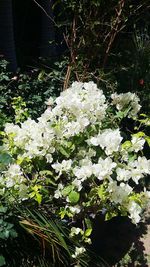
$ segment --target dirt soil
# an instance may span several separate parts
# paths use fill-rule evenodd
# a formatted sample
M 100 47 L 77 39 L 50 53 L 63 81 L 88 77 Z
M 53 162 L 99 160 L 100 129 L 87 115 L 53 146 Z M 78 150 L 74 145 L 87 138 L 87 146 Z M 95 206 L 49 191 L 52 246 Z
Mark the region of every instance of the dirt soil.
M 145 234 L 142 236 L 141 241 L 143 242 L 144 248 L 144 252 L 146 256 L 147 260 L 147 264 L 149 264 L 146 266 L 150 267 L 150 207 L 146 215 L 146 226 L 147 228 Z M 144 267 L 143 265 L 142 267 Z

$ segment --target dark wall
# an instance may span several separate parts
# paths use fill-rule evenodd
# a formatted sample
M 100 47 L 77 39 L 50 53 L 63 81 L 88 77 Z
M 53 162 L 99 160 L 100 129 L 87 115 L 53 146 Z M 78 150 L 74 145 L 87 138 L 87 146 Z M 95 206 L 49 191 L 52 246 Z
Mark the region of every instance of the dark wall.
M 15 71 L 17 66 L 22 67 L 30 65 L 37 61 L 39 57 L 45 57 L 54 58 L 56 55 L 55 35 L 54 22 L 49 18 L 53 19 L 52 6 L 52 1 L 46 0 L 39 0 L 39 4 L 43 7 L 41 8 L 32 0 L 27 0 L 23 1 L 17 0 L 0 0 L 0 54 L 3 54 L 6 59 L 10 62 L 10 70 Z M 45 10 L 48 15 L 46 15 L 42 8 Z
M 15 49 L 14 34 L 13 29 L 13 25 L 12 6 L 12 1 L 10 0 L 0 0 L 0 54 L 10 62 L 10 64 L 9 66 L 12 71 L 16 70 L 17 67 L 17 63 Z

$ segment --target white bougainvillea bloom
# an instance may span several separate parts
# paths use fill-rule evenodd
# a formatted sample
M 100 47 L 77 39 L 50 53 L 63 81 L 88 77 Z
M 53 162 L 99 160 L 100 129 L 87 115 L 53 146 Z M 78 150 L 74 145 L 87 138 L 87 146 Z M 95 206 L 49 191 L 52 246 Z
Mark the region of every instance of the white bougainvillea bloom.
M 75 167 L 73 170 L 74 175 L 80 180 L 83 181 L 90 177 L 92 174 L 93 173 L 92 168 L 92 162 L 90 160 L 86 159 L 85 159 L 81 161 L 80 162 L 81 167 L 79 166 L 80 167 Z
M 127 92 L 129 93 L 125 93 L 119 94 L 115 93 L 111 95 L 112 100 L 112 104 L 115 105 L 116 105 L 116 107 L 119 111 L 123 111 L 127 108 L 129 108 L 128 115 L 128 117 L 132 117 L 136 116 L 139 111 L 141 107 L 141 105 L 139 103 L 140 100 L 135 93 L 133 93 Z
M 81 234 L 83 234 L 84 233 L 82 229 L 78 227 L 73 227 L 71 228 L 70 237 L 71 237 Z
M 76 253 L 72 254 L 72 258 L 76 258 L 82 254 L 86 251 L 84 247 L 75 247 L 75 252 Z
M 131 140 L 132 146 L 132 151 L 133 149 L 136 153 L 137 152 L 143 149 L 143 148 L 145 142 L 144 138 L 139 138 L 135 136 L 133 136 Z
M 112 174 L 112 170 L 116 167 L 116 163 L 111 161 L 113 160 L 112 159 L 108 157 L 107 158 L 103 160 L 104 159 L 100 158 L 99 159 L 97 164 L 93 164 L 92 169 L 93 169 L 93 173 L 99 180 L 103 180 L 105 178 L 110 178 L 108 177 Z
M 75 82 L 72 85 L 69 89 L 64 91 L 61 95 L 61 96 L 56 99 L 56 106 L 51 113 L 55 116 L 60 116 L 65 113 L 69 115 L 67 116 L 72 116 L 72 124 L 74 120 L 74 122 L 78 122 L 81 128 L 81 132 L 89 123 L 92 123 L 98 121 L 100 122 L 105 116 L 106 112 L 107 105 L 106 103 L 106 99 L 102 91 L 98 89 L 96 85 L 92 82 L 88 83 L 79 83 L 79 84 Z
M 141 218 L 140 216 L 142 209 L 135 201 L 130 201 L 128 206 L 128 210 L 130 215 L 129 217 L 131 218 L 132 222 L 136 224 L 139 223 L 139 222 Z
M 11 164 L 8 169 L 5 173 L 6 183 L 6 187 L 10 187 L 15 186 L 22 183 L 25 180 L 23 176 L 22 176 L 23 174 L 21 170 L 19 165 L 15 164 Z
M 68 207 L 70 211 L 71 212 L 73 213 L 71 214 L 79 214 L 81 211 L 81 209 L 79 205 L 71 206 L 67 206 L 66 204 L 66 207 Z
M 72 183 L 73 187 L 74 185 L 76 189 L 77 188 L 78 191 L 81 191 L 82 187 L 83 188 L 82 184 L 82 180 L 80 179 L 75 178 Z
M 120 203 L 118 204 L 123 204 L 123 202 L 127 201 L 129 195 L 132 193 L 133 189 L 132 187 L 127 184 L 123 183 L 123 182 L 119 185 L 117 185 L 117 182 L 112 180 L 109 184 L 108 187 L 107 191 L 110 193 L 111 200 L 115 203 L 117 204 Z
M 15 136 L 17 134 L 20 128 L 18 125 L 14 125 L 13 123 L 6 123 L 5 126 L 5 132 L 8 134 L 12 134 L 12 132 Z
M 52 105 L 53 107 L 54 101 L 54 100 L 51 96 L 45 103 L 46 103 L 46 105 L 51 107 Z
M 106 129 L 101 133 L 94 137 L 92 137 L 88 140 L 87 141 L 88 144 L 92 144 L 94 146 L 99 146 L 103 149 L 104 149 L 107 155 L 111 155 L 113 152 L 117 152 L 119 149 L 122 139 L 123 139 L 120 134 L 120 130 L 118 129 L 113 130 L 111 129 Z
M 137 160 L 129 162 L 128 167 L 129 171 L 130 169 L 131 175 L 131 176 L 133 180 L 137 185 L 139 181 L 139 179 L 143 178 L 144 175 L 148 175 L 150 172 L 150 160 L 147 160 L 145 156 L 141 157 L 139 156 Z
M 64 187 L 61 183 L 59 183 L 57 189 L 54 193 L 54 198 L 56 198 L 57 199 L 62 197 L 62 191 Z
M 67 172 L 71 169 L 72 161 L 73 160 L 64 160 L 60 163 L 59 162 L 52 164 L 52 166 L 53 170 L 54 169 L 56 173 L 59 173 L 59 177 L 62 173 L 63 172 Z
M 127 181 L 131 178 L 132 174 L 131 176 L 131 171 L 130 171 L 127 169 L 121 168 L 117 168 L 116 171 L 117 177 L 117 181 Z

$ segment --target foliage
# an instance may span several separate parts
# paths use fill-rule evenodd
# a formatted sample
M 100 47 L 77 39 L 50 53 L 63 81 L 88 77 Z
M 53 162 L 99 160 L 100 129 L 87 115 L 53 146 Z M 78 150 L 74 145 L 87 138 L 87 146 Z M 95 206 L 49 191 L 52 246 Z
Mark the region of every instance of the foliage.
M 0 64 L 0 124 L 1 130 L 5 122 L 9 122 L 13 120 L 15 116 L 20 116 L 24 115 L 22 119 L 26 118 L 27 114 L 25 114 L 25 110 L 27 107 L 28 112 L 31 117 L 36 118 L 43 112 L 46 106 L 45 102 L 51 95 L 56 96 L 61 92 L 56 88 L 61 88 L 63 81 L 64 61 L 57 62 L 47 69 L 44 66 L 44 62 L 40 64 L 43 64 L 40 69 L 35 68 L 27 72 L 23 73 L 19 72 L 14 76 L 7 71 L 7 64 L 8 64 L 5 60 L 1 59 Z M 24 114 L 19 114 L 23 110 Z M 17 110 L 18 107 L 21 110 Z M 24 106 L 26 102 L 26 107 Z M 16 114 L 16 110 L 18 114 L 17 114 Z M 15 105 L 15 111 L 14 110 Z
M 92 82 L 86 83 L 79 83 L 75 82 L 70 88 L 62 93 L 55 101 L 51 97 L 47 102 L 48 107 L 44 113 L 35 121 L 30 118 L 19 124 L 6 123 L 4 134 L 4 146 L 12 158 L 12 162 L 2 174 L 1 182 L 4 198 L 6 193 L 8 203 L 12 204 L 19 203 L 22 205 L 30 205 L 36 203 L 41 206 L 46 203 L 50 211 L 56 216 L 65 222 L 69 227 L 69 237 L 76 245 L 72 254 L 73 263 L 79 263 L 91 242 L 90 236 L 92 232 L 92 222 L 94 217 L 100 213 L 104 214 L 106 221 L 117 215 L 129 216 L 135 225 L 140 221 L 142 210 L 147 203 L 150 194 L 143 188 L 142 181 L 150 172 L 150 162 L 143 154 L 144 145 L 149 145 L 149 138 L 148 134 L 138 128 L 139 124 L 137 114 L 140 110 L 139 99 L 135 94 L 128 93 L 124 94 L 113 94 L 107 100 L 102 91 Z M 133 128 L 129 130 L 124 125 L 125 120 L 132 122 Z M 36 228 L 29 220 L 30 230 L 34 232 Z M 37 227 L 40 231 L 43 219 Z M 33 217 L 37 223 L 38 218 Z
M 73 246 L 75 246 L 76 245 L 72 243 L 69 238 L 69 230 L 64 223 L 55 218 L 56 219 L 48 218 L 40 212 L 36 212 L 32 213 L 31 211 L 27 211 L 26 214 L 26 218 L 22 219 L 20 223 L 24 228 L 40 242 L 43 250 L 43 255 L 45 255 L 45 259 L 48 258 L 49 260 L 49 265 L 51 261 L 52 266 L 56 264 L 57 262 L 57 266 L 67 266 L 71 265 L 71 261 L 72 261 L 71 255 L 73 251 Z M 85 262 L 83 258 L 81 261 L 81 266 L 86 266 L 88 265 L 87 256 Z M 46 257 L 46 255 L 48 251 L 48 255 Z
M 68 49 L 67 52 L 69 58 L 69 62 L 64 83 L 64 88 L 67 88 L 68 84 L 74 80 L 83 81 L 94 80 L 101 88 L 102 84 L 107 91 L 108 87 L 105 87 L 105 81 L 107 81 L 107 76 L 111 76 L 111 79 L 118 83 L 121 87 L 121 91 L 123 91 L 125 78 L 122 77 L 123 73 L 129 76 L 128 83 L 134 81 L 134 86 L 125 88 L 126 91 L 131 90 L 136 90 L 138 86 L 138 82 L 142 79 L 147 83 L 146 78 L 141 76 L 141 71 L 148 73 L 149 67 L 144 63 L 148 62 L 147 57 L 142 58 L 141 49 L 137 46 L 139 45 L 135 39 L 136 34 L 143 39 L 143 36 L 141 32 L 141 25 L 144 25 L 144 30 L 149 27 L 148 5 L 148 1 L 136 1 L 136 4 L 132 1 L 117 0 L 113 1 L 78 1 L 74 0 L 70 1 L 66 0 L 67 1 L 57 0 L 53 7 L 55 14 L 56 12 L 55 21 L 58 29 L 61 29 L 60 33 L 63 32 L 64 40 Z M 149 41 L 147 40 L 143 42 L 144 53 L 149 45 Z M 147 36 L 149 39 L 149 34 L 147 30 Z M 139 85 L 139 90 L 143 87 Z M 143 66 L 140 67 L 141 62 Z M 149 56 L 150 54 L 147 50 Z M 146 70 L 144 67 L 145 64 Z
M 140 97 L 142 101 L 142 107 L 144 111 L 149 112 L 149 92 L 150 74 L 149 76 L 150 70 L 150 37 L 148 27 L 138 29 L 136 25 L 134 33 L 130 34 L 130 40 L 128 40 L 128 46 L 125 45 L 123 41 L 117 46 L 120 51 L 117 58 L 114 55 L 114 70 L 118 84 L 118 89 L 121 93 L 123 91 L 125 92 L 129 90 L 132 91 L 137 92 Z
M 7 241 L 13 239 L 17 237 L 17 233 L 14 228 L 14 224 L 12 222 L 13 213 L 8 210 L 7 206 L 3 206 L 0 202 L 0 242 L 1 252 L 2 254 L 3 252 L 7 246 Z M 5 257 L 1 254 L 0 257 L 0 266 L 2 266 L 6 264 Z
M 2 266 L 6 264 L 5 258 L 3 254 L 3 252 L 7 247 L 7 242 L 17 237 L 17 233 L 14 226 L 13 221 L 13 213 L 11 208 L 7 202 L 7 193 L 5 193 L 5 198 L 4 195 L 4 191 L 2 187 L 0 187 L 0 245 L 1 249 L 0 260 L 0 266 Z M 2 177 L 3 173 L 6 169 L 9 164 L 11 164 L 12 160 L 11 156 L 7 153 L 3 147 L 0 147 L 0 178 Z
M 0 266 L 2 266 L 6 264 L 5 259 L 1 254 L 0 256 Z

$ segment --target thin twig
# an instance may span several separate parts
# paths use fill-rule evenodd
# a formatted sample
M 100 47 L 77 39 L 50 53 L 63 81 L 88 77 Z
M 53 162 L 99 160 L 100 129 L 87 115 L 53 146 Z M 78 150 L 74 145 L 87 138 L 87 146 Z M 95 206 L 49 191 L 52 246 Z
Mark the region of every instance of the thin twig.
M 110 37 L 107 48 L 105 54 L 103 63 L 103 67 L 105 66 L 108 56 L 108 55 L 113 43 L 116 36 L 119 31 L 119 26 L 121 22 L 121 18 L 120 18 L 125 4 L 125 0 L 120 0 L 118 4 L 119 5 L 117 10 L 117 7 L 115 10 L 117 14 L 116 18 L 114 22 L 114 25 L 111 31 L 110 32 L 107 37 L 110 36 Z
M 63 90 L 66 90 L 68 86 L 69 81 L 71 72 L 71 67 L 72 66 L 68 65 L 67 71 L 64 82 Z
M 46 11 L 36 0 L 33 0 L 35 3 L 45 14 L 54 24 L 57 28 L 58 26 L 58 25 L 55 21 Z

